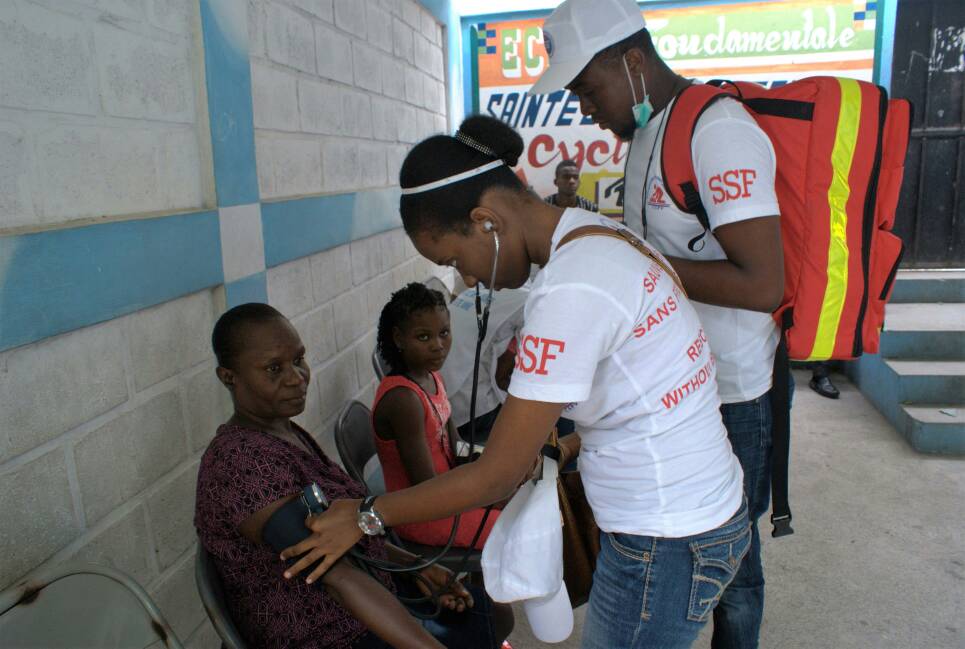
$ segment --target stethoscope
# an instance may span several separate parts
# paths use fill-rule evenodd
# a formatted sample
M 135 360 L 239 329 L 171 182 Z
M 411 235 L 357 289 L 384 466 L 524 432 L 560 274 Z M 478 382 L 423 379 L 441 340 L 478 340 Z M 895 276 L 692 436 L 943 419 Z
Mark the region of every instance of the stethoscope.
M 485 307 L 482 306 L 481 292 L 478 281 L 475 286 L 475 307 L 477 327 L 477 340 L 475 352 L 470 403 L 470 424 L 469 457 L 472 458 L 474 454 L 475 436 L 475 413 L 482 345 L 487 333 L 490 311 L 494 297 L 494 286 L 498 263 L 500 245 L 498 233 L 494 231 L 492 222 L 487 221 L 484 226 L 484 230 L 493 234 L 495 250 Z
M 487 332 L 491 308 L 494 298 L 494 286 L 500 246 L 498 233 L 493 230 L 493 224 L 487 220 L 483 227 L 484 231 L 493 233 L 495 249 L 486 302 L 483 307 L 479 281 L 475 286 L 475 311 L 477 327 L 477 337 L 472 378 L 470 402 L 470 429 L 467 462 L 475 461 L 475 414 L 482 346 Z M 403 565 L 366 556 L 356 545 L 347 552 L 360 566 L 388 573 L 407 573 L 427 586 L 428 591 L 433 592 L 432 586 L 419 572 L 439 562 L 451 549 L 459 527 L 460 514 L 453 517 L 452 527 L 446 543 L 434 556 L 412 565 Z M 484 514 L 472 539 L 443 591 L 447 590 L 464 569 L 485 527 L 493 506 L 485 508 Z M 313 484 L 303 490 L 302 501 L 313 515 L 327 510 L 328 502 L 318 485 Z M 406 604 L 420 604 L 431 600 L 432 596 L 413 598 L 397 595 L 398 600 Z M 436 618 L 441 613 L 441 603 L 437 601 L 435 610 L 431 615 L 409 610 L 414 616 L 426 619 Z

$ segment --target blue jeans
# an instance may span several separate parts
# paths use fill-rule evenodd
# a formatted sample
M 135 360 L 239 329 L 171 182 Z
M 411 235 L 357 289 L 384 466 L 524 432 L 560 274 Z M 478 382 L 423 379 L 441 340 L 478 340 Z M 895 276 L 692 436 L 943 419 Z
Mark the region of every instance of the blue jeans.
M 731 519 L 717 528 L 691 537 L 667 538 L 601 532 L 601 549 L 595 570 L 581 645 L 583 649 L 685 649 L 691 646 L 702 627 L 706 624 L 726 587 L 730 583 L 750 545 L 750 533 L 746 501 Z
M 754 400 L 721 405 L 721 414 L 732 448 L 742 467 L 744 474 L 744 489 L 751 527 L 751 542 L 749 550 L 737 573 L 714 612 L 714 626 L 711 647 L 715 649 L 757 649 L 764 606 L 764 581 L 758 520 L 769 508 L 772 443 L 772 416 L 769 392 Z

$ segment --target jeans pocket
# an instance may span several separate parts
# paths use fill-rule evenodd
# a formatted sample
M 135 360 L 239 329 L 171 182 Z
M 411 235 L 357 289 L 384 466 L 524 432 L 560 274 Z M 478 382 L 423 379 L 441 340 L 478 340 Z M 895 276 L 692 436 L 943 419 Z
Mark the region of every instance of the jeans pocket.
M 707 621 L 723 593 L 736 574 L 742 560 L 749 550 L 751 539 L 751 529 L 746 523 L 738 532 L 722 537 L 716 537 L 691 543 L 691 549 L 694 564 L 690 600 L 688 612 L 688 620 L 699 622 Z
M 605 533 L 612 548 L 620 554 L 629 559 L 643 563 L 650 563 L 654 547 L 654 539 L 650 537 L 619 533 Z
M 756 399 L 740 403 L 724 404 L 721 408 L 722 419 L 732 447 L 739 459 L 752 454 L 756 455 L 762 449 L 767 449 L 771 444 L 771 422 L 770 391 Z
M 591 609 L 599 609 L 607 620 L 616 615 L 624 619 L 631 610 L 638 612 L 640 620 L 647 621 L 651 615 L 650 606 L 651 573 L 657 540 L 652 537 L 618 533 L 603 533 L 601 550 L 594 573 L 590 601 Z

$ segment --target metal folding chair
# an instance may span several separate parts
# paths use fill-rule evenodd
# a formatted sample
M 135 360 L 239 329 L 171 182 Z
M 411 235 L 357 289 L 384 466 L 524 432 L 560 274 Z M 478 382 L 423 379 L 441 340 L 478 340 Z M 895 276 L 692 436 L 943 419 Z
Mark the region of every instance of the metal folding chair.
M 247 645 L 231 618 L 219 573 L 210 555 L 199 542 L 195 566 L 195 577 L 198 590 L 204 607 L 215 629 L 222 641 L 222 649 L 247 649 Z
M 452 301 L 452 293 L 446 285 L 439 277 L 432 276 L 423 281 L 423 282 L 428 288 L 439 291 L 444 297 L 447 303 Z
M 334 432 L 336 447 L 346 472 L 355 480 L 366 486 L 368 493 L 375 495 L 386 492 L 376 451 L 370 411 L 362 402 L 352 400 L 345 405 L 336 420 Z M 452 548 L 438 563 L 452 569 L 462 569 L 468 572 L 481 572 L 481 551 L 473 550 L 463 567 L 462 560 L 465 553 L 465 548 Z M 396 538 L 395 542 L 409 551 L 424 557 L 436 556 L 441 548 L 407 541 L 403 542 Z
M 169 649 L 184 648 L 151 598 L 133 579 L 121 572 L 108 567 L 82 564 L 69 564 L 38 572 L 22 582 L 0 593 L 0 646 L 21 649 L 142 649 L 162 647 Z

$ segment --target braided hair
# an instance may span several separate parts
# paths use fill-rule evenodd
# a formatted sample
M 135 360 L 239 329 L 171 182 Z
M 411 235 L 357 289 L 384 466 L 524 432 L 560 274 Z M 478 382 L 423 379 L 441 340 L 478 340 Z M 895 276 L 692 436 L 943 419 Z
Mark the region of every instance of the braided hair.
M 422 310 L 440 307 L 447 308 L 447 303 L 441 292 L 426 287 L 423 283 L 413 282 L 392 294 L 390 300 L 382 309 L 379 320 L 377 334 L 377 351 L 391 368 L 390 374 L 402 374 L 408 371 L 401 351 L 396 345 L 393 337 L 394 329 L 402 326 L 411 315 Z

